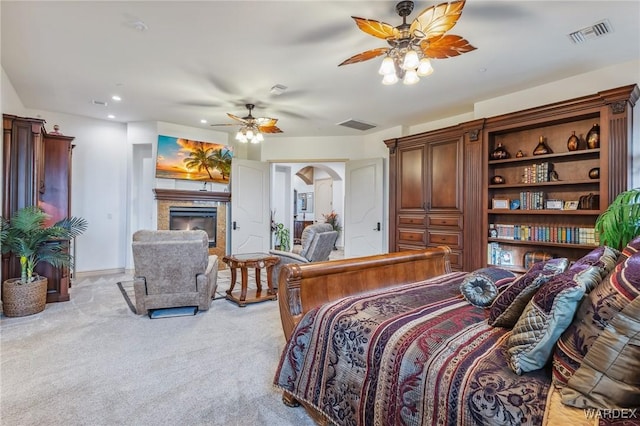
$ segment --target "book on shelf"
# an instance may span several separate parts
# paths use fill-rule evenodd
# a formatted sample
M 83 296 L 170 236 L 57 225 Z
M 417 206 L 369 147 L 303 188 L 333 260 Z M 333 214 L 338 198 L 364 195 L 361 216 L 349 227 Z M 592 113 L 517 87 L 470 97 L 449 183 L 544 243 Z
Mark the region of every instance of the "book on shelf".
M 530 184 L 535 183 L 549 182 L 550 171 L 551 172 L 553 168 L 553 164 L 546 162 L 537 164 L 533 164 L 530 166 L 524 167 L 523 174 L 522 183 Z
M 520 208 L 523 210 L 540 210 L 544 209 L 545 203 L 545 196 L 544 192 L 540 191 L 523 191 L 519 193 L 520 201 Z
M 559 226 L 499 224 L 492 224 L 493 234 L 497 238 L 505 240 L 528 241 L 533 241 L 568 244 L 591 245 L 598 245 L 598 241 L 594 228 L 557 225 Z

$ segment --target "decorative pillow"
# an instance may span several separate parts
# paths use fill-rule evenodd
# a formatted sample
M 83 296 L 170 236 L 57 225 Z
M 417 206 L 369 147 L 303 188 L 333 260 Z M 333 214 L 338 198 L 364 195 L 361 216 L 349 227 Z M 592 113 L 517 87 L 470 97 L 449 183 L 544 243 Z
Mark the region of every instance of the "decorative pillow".
M 574 270 L 568 270 L 554 277 L 539 289 L 528 303 L 513 329 L 507 341 L 507 349 L 510 367 L 517 374 L 540 369 L 547 363 L 551 355 L 553 348 L 562 332 L 569 326 L 580 301 L 585 293 L 585 288 L 601 280 L 599 267 L 595 266 L 588 266 L 584 265 Z
M 498 294 L 500 288 L 515 279 L 515 274 L 505 269 L 497 267 L 487 267 L 469 273 L 460 286 L 461 293 L 472 305 L 480 307 L 485 307 L 489 306 Z
M 628 243 L 621 253 L 619 257 L 619 263 L 624 261 L 630 257 L 634 254 L 640 252 L 640 236 L 637 236 L 632 240 Z
M 541 285 L 549 280 L 556 275 L 565 271 L 568 265 L 568 260 L 565 258 L 557 258 L 542 262 L 536 262 L 526 273 L 515 280 L 503 291 L 498 296 L 492 303 L 489 315 L 488 324 L 495 327 L 503 327 L 510 328 L 515 324 L 529 301 Z
M 590 349 L 594 342 L 606 327 L 610 320 L 632 301 L 640 297 L 640 251 L 617 265 L 613 271 L 598 285 L 591 291 L 581 304 L 572 323 L 561 336 L 554 351 L 553 360 L 553 381 L 556 387 L 563 387 L 580 366 L 583 359 Z
M 598 408 L 602 409 L 621 408 L 635 408 L 640 404 L 640 297 L 637 297 L 613 318 L 593 344 L 582 363 L 573 376 L 569 379 L 567 387 L 561 390 L 563 404 L 582 408 Z
M 601 278 L 604 278 L 616 265 L 618 257 L 620 253 L 618 250 L 605 246 L 600 246 L 578 260 L 569 267 L 569 270 L 579 270 L 583 268 L 583 266 L 596 266 L 600 268 Z M 593 287 L 585 289 L 587 293 L 591 291 Z

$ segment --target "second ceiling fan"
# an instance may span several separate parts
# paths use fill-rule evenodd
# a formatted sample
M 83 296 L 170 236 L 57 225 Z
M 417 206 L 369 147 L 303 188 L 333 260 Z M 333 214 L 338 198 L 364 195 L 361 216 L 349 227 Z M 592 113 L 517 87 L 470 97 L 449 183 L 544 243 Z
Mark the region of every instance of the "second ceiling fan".
M 262 138 L 261 133 L 282 133 L 282 130 L 276 126 L 278 119 L 267 117 L 253 117 L 252 112 L 256 105 L 249 103 L 245 105 L 249 112 L 247 116 L 240 117 L 230 113 L 226 114 L 239 123 L 212 124 L 211 126 L 230 126 L 239 125 L 241 127 L 236 136 L 236 139 L 242 142 L 260 142 Z M 260 140 L 252 140 L 255 138 Z M 243 140 L 245 138 L 248 140 Z

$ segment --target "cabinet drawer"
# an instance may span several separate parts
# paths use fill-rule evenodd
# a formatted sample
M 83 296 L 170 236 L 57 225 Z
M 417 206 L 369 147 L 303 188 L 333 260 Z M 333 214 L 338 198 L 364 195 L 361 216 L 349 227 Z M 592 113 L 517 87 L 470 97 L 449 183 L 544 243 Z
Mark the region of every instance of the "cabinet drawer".
M 424 226 L 425 222 L 425 215 L 399 215 L 398 218 L 398 224 L 401 226 L 405 225 L 405 226 L 409 225 L 409 226 L 413 225 L 414 226 Z
M 415 244 L 426 244 L 425 237 L 425 230 L 421 230 L 417 229 L 416 230 L 410 229 L 400 229 L 398 232 L 398 242 L 402 243 L 402 242 L 406 243 Z
M 462 248 L 462 232 L 449 232 L 434 230 L 427 230 L 427 243 L 430 245 L 446 245 L 452 248 Z
M 429 215 L 427 219 L 427 227 L 454 227 L 458 229 L 462 229 L 462 216 L 457 215 L 455 216 L 433 215 Z

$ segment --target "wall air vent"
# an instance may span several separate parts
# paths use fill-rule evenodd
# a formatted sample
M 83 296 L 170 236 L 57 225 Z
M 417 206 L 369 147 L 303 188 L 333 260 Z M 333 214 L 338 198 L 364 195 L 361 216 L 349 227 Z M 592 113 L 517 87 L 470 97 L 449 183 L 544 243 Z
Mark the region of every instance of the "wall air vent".
M 574 44 L 580 44 L 592 39 L 598 38 L 613 32 L 612 26 L 609 21 L 605 19 L 593 25 L 571 33 L 568 36 Z
M 350 119 L 347 120 L 336 124 L 338 125 L 351 128 L 358 130 L 365 131 L 376 127 L 378 126 L 368 123 L 364 122 L 360 120 Z

